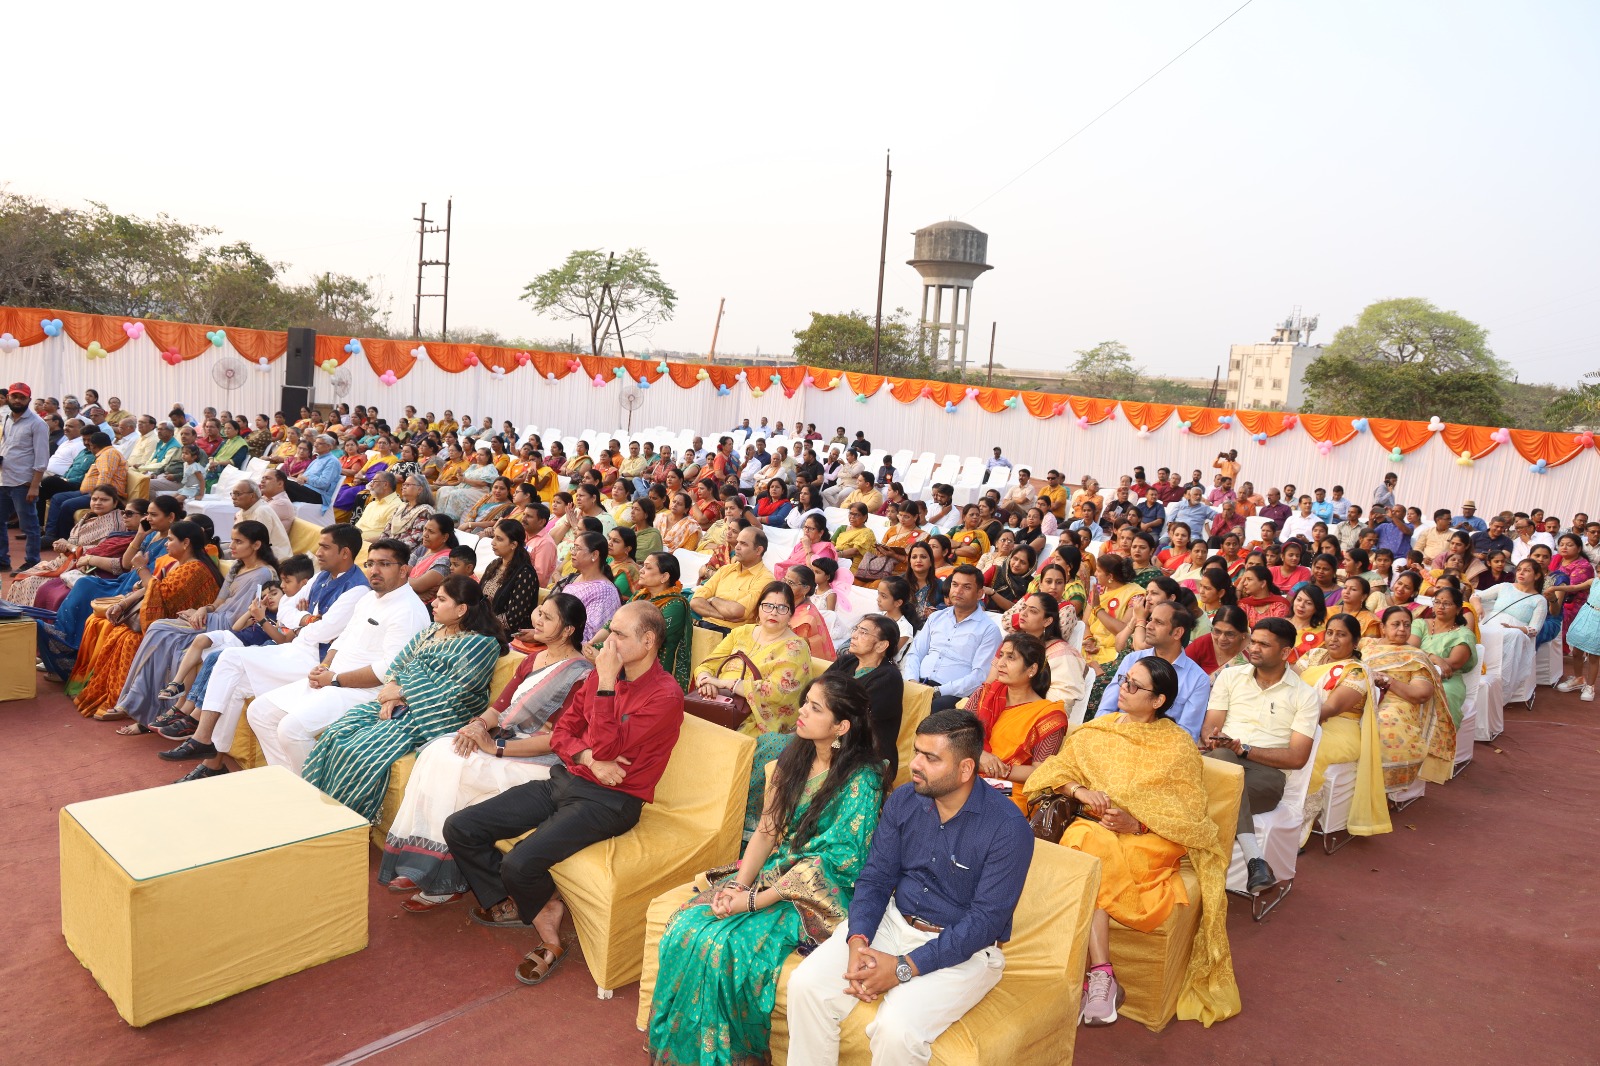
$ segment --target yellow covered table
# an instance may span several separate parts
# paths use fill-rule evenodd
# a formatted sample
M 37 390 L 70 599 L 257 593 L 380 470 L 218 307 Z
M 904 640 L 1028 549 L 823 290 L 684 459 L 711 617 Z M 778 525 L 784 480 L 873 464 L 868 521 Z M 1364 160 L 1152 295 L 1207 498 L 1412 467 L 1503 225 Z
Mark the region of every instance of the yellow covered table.
M 62 929 L 69 947 L 105 990 L 123 1019 L 135 1027 L 200 1006 L 365 948 L 367 941 L 368 856 L 365 820 L 282 767 L 269 767 L 68 805 L 60 813 Z
M 0 701 L 31 699 L 37 695 L 37 673 L 31 666 L 36 656 L 37 628 L 34 620 L 29 617 L 0 623 L 0 662 L 8 664 L 5 670 L 0 670 Z

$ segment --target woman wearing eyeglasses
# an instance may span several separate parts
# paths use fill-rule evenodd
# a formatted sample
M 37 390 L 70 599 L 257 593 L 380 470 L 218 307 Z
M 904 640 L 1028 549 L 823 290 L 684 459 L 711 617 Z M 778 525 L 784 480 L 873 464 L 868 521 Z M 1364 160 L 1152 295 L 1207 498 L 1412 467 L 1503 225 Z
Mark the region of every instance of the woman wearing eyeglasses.
M 786 582 L 772 581 L 763 588 L 758 604 L 756 623 L 736 626 L 718 645 L 696 674 L 695 685 L 702 696 L 728 695 L 741 697 L 749 703 L 750 713 L 738 730 L 758 740 L 751 781 L 755 782 L 746 811 L 746 839 L 753 833 L 760 817 L 766 764 L 776 758 L 793 731 L 801 693 L 811 672 L 812 658 L 808 643 L 791 628 L 795 604 L 794 592 Z

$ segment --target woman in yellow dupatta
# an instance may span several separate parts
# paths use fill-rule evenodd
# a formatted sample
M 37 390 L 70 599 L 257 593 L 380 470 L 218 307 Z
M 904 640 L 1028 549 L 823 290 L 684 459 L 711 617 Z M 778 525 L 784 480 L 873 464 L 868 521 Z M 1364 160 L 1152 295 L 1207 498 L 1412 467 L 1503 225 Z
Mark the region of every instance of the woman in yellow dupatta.
M 1438 784 L 1449 780 L 1453 772 L 1456 731 L 1441 684 L 1427 653 L 1408 644 L 1414 615 L 1404 604 L 1383 611 L 1381 636 L 1362 641 L 1362 657 L 1379 692 L 1378 722 L 1384 784 L 1387 790 L 1403 789 L 1420 779 Z
M 1040 640 L 1025 633 L 1012 633 L 1003 639 L 990 670 L 989 679 L 961 705 L 976 714 L 984 726 L 985 748 L 979 762 L 979 771 L 983 776 L 1013 782 L 1012 800 L 1026 814 L 1021 785 L 1027 781 L 1035 766 L 1058 750 L 1069 723 L 1061 701 L 1049 699 L 1051 674 L 1046 647 Z
M 1230 856 L 1209 813 L 1202 760 L 1191 736 L 1167 716 L 1179 692 L 1176 670 L 1157 655 L 1137 660 L 1122 680 L 1117 713 L 1096 718 L 1071 732 L 1059 753 L 1034 769 L 1026 788 L 1030 800 L 1054 791 L 1077 797 L 1085 814 L 1068 825 L 1060 843 L 1101 859 L 1101 880 L 1090 930 L 1088 985 L 1081 1021 L 1089 1026 L 1111 1024 L 1122 996 L 1110 963 L 1110 921 L 1147 933 L 1161 926 L 1177 903 L 1190 904 L 1177 867 L 1187 853 L 1201 886 L 1201 912 L 1176 1016 L 1208 1026 L 1237 1014 L 1242 1009 L 1227 936 L 1226 874 Z
M 1301 657 L 1294 665 L 1303 680 L 1316 691 L 1321 702 L 1322 738 L 1318 745 L 1305 805 L 1302 844 L 1308 839 L 1316 817 L 1322 813 L 1322 788 L 1327 767 L 1342 763 L 1356 763 L 1356 785 L 1349 812 L 1347 830 L 1353 836 L 1369 836 L 1392 832 L 1383 781 L 1377 711 L 1369 669 L 1360 659 L 1361 622 L 1354 616 L 1343 612 L 1328 619 L 1321 646 Z

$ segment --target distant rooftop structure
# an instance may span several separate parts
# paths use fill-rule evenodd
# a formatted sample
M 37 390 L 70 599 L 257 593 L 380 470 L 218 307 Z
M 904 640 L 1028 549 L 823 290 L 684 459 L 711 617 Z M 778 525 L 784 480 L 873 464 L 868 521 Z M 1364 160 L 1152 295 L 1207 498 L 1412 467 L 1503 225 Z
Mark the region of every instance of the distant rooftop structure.
M 1304 402 L 1303 374 L 1306 368 L 1322 354 L 1322 346 L 1309 344 L 1311 335 L 1318 325 L 1318 316 L 1305 317 L 1297 306 L 1292 314 L 1275 326 L 1270 343 L 1231 345 L 1225 401 L 1227 406 L 1246 409 L 1295 410 Z

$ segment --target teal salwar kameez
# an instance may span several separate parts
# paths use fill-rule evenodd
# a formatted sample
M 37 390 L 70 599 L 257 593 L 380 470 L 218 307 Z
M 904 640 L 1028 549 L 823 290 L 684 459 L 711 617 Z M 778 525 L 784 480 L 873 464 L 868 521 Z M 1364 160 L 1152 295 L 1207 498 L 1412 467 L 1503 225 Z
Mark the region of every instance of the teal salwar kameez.
M 648 1040 L 656 1066 L 758 1066 L 766 1063 L 778 976 L 787 958 L 796 948 L 820 944 L 845 917 L 879 817 L 882 794 L 879 774 L 870 767 L 858 770 L 835 795 L 822 815 L 816 834 L 796 849 L 789 834 L 803 820 L 822 775 L 812 781 L 789 826 L 757 877 L 757 890 L 777 887 L 784 900 L 752 913 L 735 913 L 718 920 L 709 905 L 716 894 L 738 871 L 713 871 L 709 888 L 692 897 L 668 922 L 659 945 L 659 968 Z
M 488 706 L 490 684 L 501 649 L 495 638 L 467 631 L 453 637 L 441 637 L 442 626 L 435 624 L 414 637 L 391 663 L 388 677 L 405 691 L 405 712 L 389 719 L 379 718 L 380 705 L 376 699 L 353 707 L 323 732 L 304 767 L 304 779 L 373 822 L 378 819 L 392 763 L 432 740 L 457 729 Z

